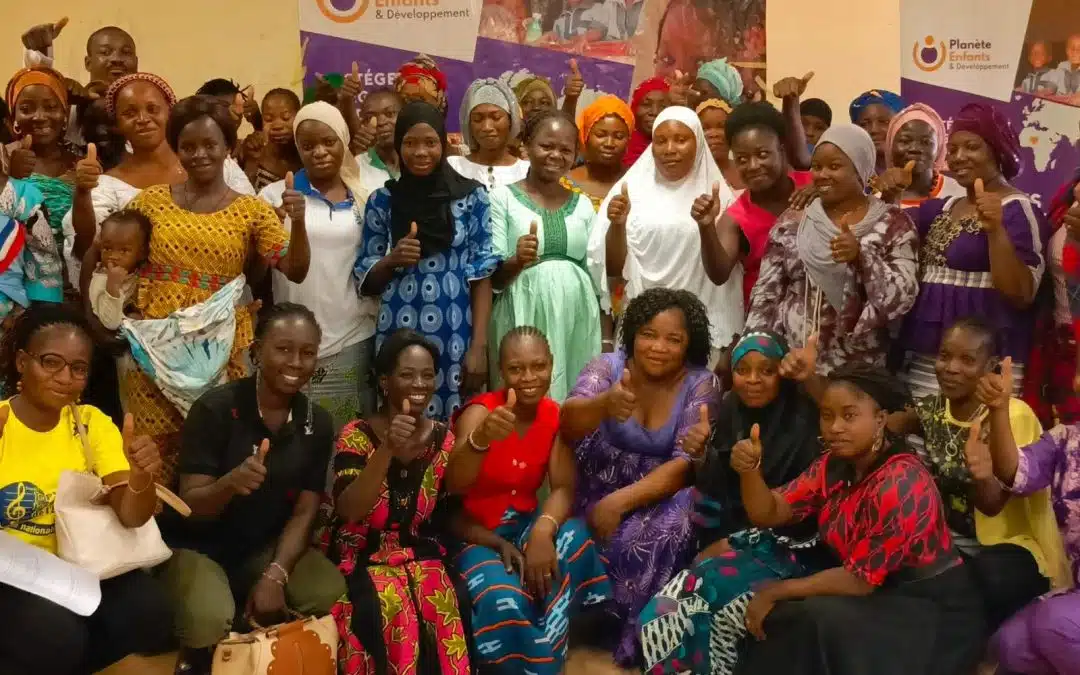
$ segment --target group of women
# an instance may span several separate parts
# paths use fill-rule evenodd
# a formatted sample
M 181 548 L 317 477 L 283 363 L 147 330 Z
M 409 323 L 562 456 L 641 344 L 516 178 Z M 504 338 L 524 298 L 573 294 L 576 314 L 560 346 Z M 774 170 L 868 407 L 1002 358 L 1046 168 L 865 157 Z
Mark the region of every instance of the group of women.
M 104 581 L 102 606 L 88 619 L 6 585 L 0 589 L 25 618 L 0 640 L 0 670 L 78 673 L 124 656 L 182 645 L 179 672 L 206 672 L 214 645 L 231 630 L 297 613 L 333 616 L 340 634 L 340 672 L 561 672 L 572 639 L 612 650 L 618 663 L 656 673 L 967 673 L 984 656 L 1016 674 L 1067 673 L 1077 654 L 1077 551 L 1075 427 L 1042 427 L 1076 420 L 1072 290 L 1080 232 L 1079 173 L 1048 214 L 1009 183 L 1020 168 L 1018 137 L 989 105 L 966 105 L 948 129 L 932 108 L 873 90 L 851 103 L 851 124 L 833 124 L 827 105 L 801 100 L 812 74 L 775 83 L 783 108 L 743 99 L 740 73 L 722 60 L 702 65 L 690 82 L 646 79 L 627 102 L 604 95 L 573 116 L 581 82 L 569 84 L 563 105 L 545 80 L 473 82 L 460 108 L 461 145 L 447 135 L 446 78 L 425 55 L 403 65 L 394 88 L 368 92 L 357 109 L 358 78 L 322 79 L 306 98 L 275 88 L 258 104 L 225 79 L 180 100 L 163 78 L 139 71 L 134 40 L 111 27 L 90 36 L 85 89 L 43 64 L 18 70 L 5 90 L 14 140 L 2 153 L 0 297 L 7 399 L 0 408 L 0 522 L 5 532 L 55 553 L 54 498 L 61 470 L 90 470 L 116 484 L 110 503 L 126 527 L 154 518 L 150 481 L 176 486 L 194 518 L 157 517 L 174 556 L 160 568 Z M 119 335 L 105 328 L 88 295 L 103 286 L 127 312 Z M 145 225 L 145 246 L 118 244 L 104 226 L 125 219 Z M 28 32 L 27 49 L 44 47 L 60 30 L 48 25 Z M 174 342 L 139 337 L 150 321 Z M 236 133 L 243 118 L 258 129 L 242 142 Z

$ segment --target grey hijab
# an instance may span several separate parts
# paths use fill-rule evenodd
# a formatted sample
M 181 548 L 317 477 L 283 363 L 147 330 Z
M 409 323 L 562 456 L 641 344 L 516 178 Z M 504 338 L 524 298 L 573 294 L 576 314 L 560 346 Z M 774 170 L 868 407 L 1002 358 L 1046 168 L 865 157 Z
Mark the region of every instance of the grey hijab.
M 831 241 L 840 234 L 840 229 L 826 214 L 820 199 L 815 199 L 805 211 L 797 232 L 797 250 L 811 281 L 821 289 L 826 300 L 838 312 L 843 308 L 843 290 L 848 266 L 835 262 L 832 257 Z M 876 150 L 872 139 L 866 131 L 852 123 L 831 126 L 821 137 L 816 148 L 827 142 L 835 145 L 851 160 L 864 188 L 873 174 L 876 166 Z M 850 225 L 856 239 L 861 239 L 873 229 L 874 225 L 883 219 L 889 206 L 875 197 L 870 196 L 868 212 L 860 222 Z
M 519 103 L 512 89 L 503 81 L 493 78 L 481 78 L 473 82 L 465 93 L 459 113 L 460 126 L 463 139 L 468 146 L 475 150 L 475 141 L 472 137 L 469 121 L 472 110 L 480 104 L 491 104 L 505 111 L 510 117 L 509 139 L 515 139 L 520 134 L 522 121 Z

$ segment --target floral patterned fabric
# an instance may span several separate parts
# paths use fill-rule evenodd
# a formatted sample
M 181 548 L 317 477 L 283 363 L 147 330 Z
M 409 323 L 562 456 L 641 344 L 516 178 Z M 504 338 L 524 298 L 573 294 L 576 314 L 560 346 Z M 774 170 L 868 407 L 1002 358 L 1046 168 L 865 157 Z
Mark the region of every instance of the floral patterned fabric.
M 856 262 L 847 265 L 843 308 L 832 307 L 809 278 L 799 253 L 796 234 L 802 218 L 802 211 L 789 210 L 779 217 L 770 235 L 758 280 L 753 290 L 745 330 L 775 330 L 792 345 L 804 345 L 808 337 L 816 331 L 819 335 L 818 371 L 824 374 L 845 363 L 860 362 L 884 367 L 888 345 L 888 324 L 902 317 L 914 304 L 918 288 L 916 257 L 918 238 L 914 224 L 901 208 L 893 206 L 860 242 L 860 255 Z
M 335 501 L 344 489 L 361 474 L 381 442 L 370 424 L 362 420 L 347 425 L 339 437 L 331 463 L 331 492 L 322 512 L 329 525 L 320 538 L 323 549 L 347 579 L 349 593 L 331 609 L 341 636 L 338 671 L 343 675 L 417 675 L 424 673 L 466 675 L 470 672 L 466 634 L 453 580 L 441 559 L 447 554 L 438 539 L 445 495 L 442 484 L 447 462 L 454 443 L 453 433 L 443 424 L 437 422 L 428 451 L 406 466 L 393 458 L 378 499 L 366 519 L 348 524 L 335 516 Z

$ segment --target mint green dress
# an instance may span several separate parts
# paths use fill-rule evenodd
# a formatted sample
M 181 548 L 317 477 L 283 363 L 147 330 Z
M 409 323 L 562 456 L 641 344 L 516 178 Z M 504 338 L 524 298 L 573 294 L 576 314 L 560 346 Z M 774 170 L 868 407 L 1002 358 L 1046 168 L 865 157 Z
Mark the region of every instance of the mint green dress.
M 522 271 L 508 288 L 496 292 L 492 314 L 490 352 L 494 385 L 500 387 L 497 350 L 503 336 L 514 327 L 528 324 L 539 328 L 548 339 L 554 359 L 552 381 L 549 396 L 560 403 L 565 398 L 585 365 L 601 352 L 601 339 L 598 293 L 586 268 L 587 245 L 595 213 L 590 201 L 576 192 L 572 193 L 565 205 L 556 210 L 547 210 L 540 207 L 516 184 L 495 188 L 490 194 L 490 209 L 494 252 L 503 260 L 515 254 L 518 238 L 529 233 L 531 223 L 536 221 L 539 246 L 537 263 Z

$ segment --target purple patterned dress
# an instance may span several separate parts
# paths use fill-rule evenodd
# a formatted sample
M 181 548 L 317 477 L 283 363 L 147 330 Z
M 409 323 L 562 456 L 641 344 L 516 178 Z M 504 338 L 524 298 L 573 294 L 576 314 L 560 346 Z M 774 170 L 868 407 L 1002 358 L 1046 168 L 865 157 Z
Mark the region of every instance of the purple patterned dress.
M 664 426 L 652 432 L 633 419 L 623 423 L 607 420 L 594 432 L 579 442 L 575 450 L 577 467 L 575 515 L 586 516 L 601 499 L 640 480 L 659 466 L 677 457 L 690 462 L 690 457 L 676 447 L 676 442 L 699 418 L 700 405 L 708 405 L 714 414 L 720 395 L 720 386 L 714 375 L 706 369 L 693 368 L 685 376 L 670 418 Z M 638 633 L 637 618 L 644 606 L 668 581 L 674 573 L 685 568 L 694 554 L 694 529 L 690 521 L 693 505 L 692 487 L 686 487 L 667 499 L 629 514 L 600 552 L 608 560 L 608 572 L 614 588 L 614 600 L 621 617 L 626 620 L 616 654 L 619 664 L 629 665 L 636 659 Z M 625 353 L 621 351 L 598 356 L 585 367 L 569 397 L 592 398 L 608 390 L 621 376 L 626 363 Z

